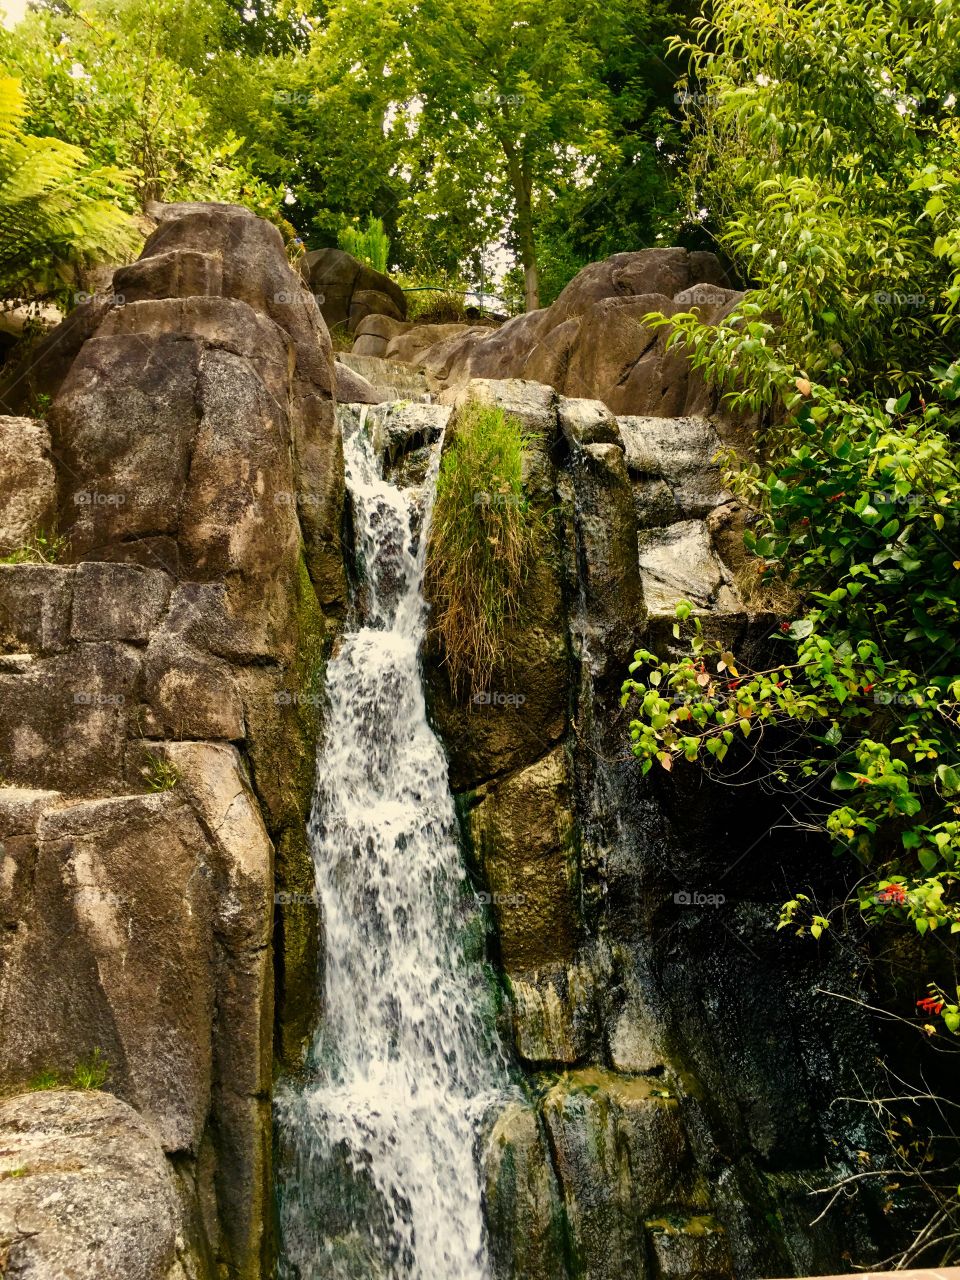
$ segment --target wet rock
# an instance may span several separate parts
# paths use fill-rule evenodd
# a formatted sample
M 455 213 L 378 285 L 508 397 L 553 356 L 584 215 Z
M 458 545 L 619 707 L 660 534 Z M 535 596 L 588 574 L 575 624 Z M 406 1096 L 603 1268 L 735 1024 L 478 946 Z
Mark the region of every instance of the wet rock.
M 403 401 L 396 401 L 367 412 L 363 419 L 365 429 L 369 431 L 374 451 L 380 459 L 386 472 L 396 468 L 406 455 L 428 444 L 436 443 L 449 421 L 452 412 L 449 406 L 414 404 Z
M 573 842 L 574 823 L 570 807 L 570 781 L 567 757 L 559 747 L 537 763 L 490 786 L 470 814 L 470 827 L 476 854 L 491 893 L 504 965 L 510 975 L 535 968 L 539 965 L 574 957 L 578 934 L 576 857 Z
M 617 444 L 622 446 L 621 434 L 617 420 L 601 401 L 597 400 L 560 397 L 558 403 L 558 416 L 561 430 L 571 447 L 580 447 L 597 444 Z
M 336 398 L 339 404 L 376 404 L 390 399 L 389 394 L 374 387 L 367 379 L 344 364 L 338 361 L 336 365 Z
M 526 1063 L 536 1067 L 560 1063 L 572 1065 L 586 1058 L 597 1034 L 597 988 L 605 973 L 591 958 L 567 964 L 545 964 L 536 969 L 509 975 L 514 1037 L 517 1052 Z
M 568 1274 L 564 1251 L 564 1228 L 561 1201 L 542 1126 L 535 1110 L 526 1103 L 510 1102 L 497 1118 L 486 1147 L 486 1191 L 491 1259 L 496 1280 L 567 1280 Z
M 672 1193 L 685 1157 L 685 1141 L 675 1101 L 661 1084 L 641 1078 L 619 1077 L 601 1070 L 588 1069 L 567 1074 L 548 1091 L 541 1104 L 564 1197 L 578 1274 L 590 1275 L 591 1280 L 619 1280 L 623 1275 L 649 1276 L 641 1221 L 645 1208 L 661 1202 Z
M 679 521 L 665 528 L 641 531 L 639 539 L 639 562 L 645 606 L 651 615 L 672 616 L 678 601 L 687 600 L 699 609 L 732 614 L 744 611 L 728 572 L 716 556 L 705 522 L 699 520 Z
M 186 1245 L 175 1183 L 155 1130 L 127 1104 L 107 1093 L 59 1091 L 26 1093 L 0 1101 L 0 1265 L 10 1280 L 52 1280 L 68 1276 L 73 1280 L 103 1280 L 107 1277 L 122 1277 L 126 1280 L 186 1280 L 177 1256 Z
M 666 1052 L 662 1011 L 650 996 L 654 988 L 653 977 L 646 965 L 643 953 L 618 944 L 612 952 L 620 985 L 611 1008 L 606 1011 L 605 1024 L 608 1029 L 608 1047 L 610 1062 L 617 1071 L 629 1074 L 651 1072 L 663 1069 L 669 1060 Z
M 645 611 L 637 550 L 636 517 L 633 496 L 622 449 L 618 444 L 588 444 L 574 451 L 570 464 L 575 496 L 575 523 L 583 605 L 588 623 L 582 628 L 584 659 L 595 678 L 604 677 L 609 666 L 615 668 L 618 679 Z
M 722 444 L 712 424 L 703 419 L 688 417 L 674 418 L 625 416 L 618 420 L 626 452 L 626 465 L 631 474 L 645 478 L 656 477 L 663 479 L 671 490 L 676 508 L 682 518 L 703 517 L 728 497 L 721 488 L 719 466 L 715 459 Z
M 714 1219 L 707 1217 L 671 1218 L 650 1221 L 646 1224 L 654 1260 L 652 1280 L 689 1280 L 693 1276 L 699 1280 L 730 1280 L 734 1274 L 725 1232 Z
M 46 426 L 32 419 L 21 417 L 0 417 L 0 556 L 9 554 L 31 544 L 40 532 L 52 533 L 56 518 L 56 487 L 54 471 L 50 456 L 50 437 Z

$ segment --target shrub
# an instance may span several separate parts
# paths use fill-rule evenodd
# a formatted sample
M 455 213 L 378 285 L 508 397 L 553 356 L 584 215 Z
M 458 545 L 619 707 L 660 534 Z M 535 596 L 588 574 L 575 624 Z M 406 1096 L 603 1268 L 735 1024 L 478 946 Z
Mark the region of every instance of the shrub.
M 639 650 L 623 698 L 634 707 L 631 744 L 646 769 L 687 759 L 718 768 L 736 741 L 754 751 L 768 783 L 800 797 L 798 822 L 828 837 L 864 869 L 853 903 L 868 921 L 898 922 L 922 934 L 960 932 L 960 638 L 956 573 L 960 567 L 960 365 L 951 361 L 960 301 L 960 137 L 945 50 L 956 45 L 960 17 L 934 0 L 902 0 L 882 6 L 837 0 L 772 6 L 764 0 L 718 0 L 690 52 L 704 106 L 694 146 L 693 194 L 707 199 L 722 244 L 749 287 L 744 300 L 716 327 L 692 313 L 658 320 L 736 407 L 765 408 L 764 463 L 732 463 L 727 481 L 758 513 L 745 539 L 759 581 L 780 580 L 799 602 L 777 631 L 778 654 L 760 671 L 704 637 L 688 604 L 681 608 L 674 635 L 691 640 L 689 654 L 674 662 Z M 814 914 L 807 898 L 795 893 L 781 921 L 819 937 L 843 907 Z M 934 999 L 948 1032 L 960 1032 L 956 1004 Z
M 338 235 L 339 247 L 378 272 L 386 273 L 388 268 L 390 241 L 385 231 L 382 220 L 371 215 L 364 229 L 351 225 L 345 226 Z

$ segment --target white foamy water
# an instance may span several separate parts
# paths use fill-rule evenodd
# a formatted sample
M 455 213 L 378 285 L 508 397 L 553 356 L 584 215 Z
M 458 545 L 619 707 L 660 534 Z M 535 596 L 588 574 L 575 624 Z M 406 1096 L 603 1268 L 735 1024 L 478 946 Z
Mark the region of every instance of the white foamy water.
M 484 1119 L 510 1085 L 493 1022 L 494 999 L 482 967 L 464 956 L 465 937 L 477 925 L 476 898 L 465 880 L 443 750 L 427 722 L 418 656 L 427 617 L 422 595 L 425 539 L 413 530 L 428 527 L 439 456 L 438 443 L 423 491 L 401 490 L 382 479 L 363 423 L 344 411 L 346 467 L 362 573 L 358 614 L 366 624 L 347 634 L 326 672 L 329 698 L 310 831 L 324 926 L 325 966 L 322 1015 L 305 1084 L 281 1089 L 277 1098 L 281 1240 L 280 1277 L 293 1280 L 488 1280 L 481 1207 L 480 1132 Z

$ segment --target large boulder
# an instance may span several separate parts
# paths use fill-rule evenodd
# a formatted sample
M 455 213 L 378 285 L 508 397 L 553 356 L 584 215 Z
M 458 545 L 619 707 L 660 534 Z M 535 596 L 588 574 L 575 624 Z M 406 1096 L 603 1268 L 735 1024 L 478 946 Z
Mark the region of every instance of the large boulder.
M 384 316 L 399 322 L 406 319 L 406 299 L 402 290 L 391 277 L 372 268 L 341 249 L 326 248 L 308 252 L 301 261 L 300 270 L 316 299 L 328 327 L 346 326 L 351 334 L 356 332 L 361 323 L 372 316 Z
M 369 319 L 359 327 L 363 352 L 409 362 L 424 371 L 438 390 L 476 378 L 499 380 L 521 378 L 548 384 L 569 397 L 600 399 L 615 413 L 667 416 L 709 412 L 717 406 L 715 396 L 692 369 L 682 350 L 666 348 L 667 331 L 644 322 L 652 311 L 669 316 L 695 308 L 704 320 L 715 321 L 731 310 L 741 295 L 731 285 L 716 255 L 671 247 L 616 254 L 579 272 L 551 306 L 513 318 L 497 329 L 474 326 L 413 325 L 372 328 Z
M 103 1092 L 53 1091 L 27 1093 L 0 1101 L 0 1269 L 9 1280 L 106 1280 L 107 1276 L 131 1280 L 187 1280 L 196 1275 L 185 1256 L 189 1242 L 174 1175 L 155 1131 L 131 1106 Z

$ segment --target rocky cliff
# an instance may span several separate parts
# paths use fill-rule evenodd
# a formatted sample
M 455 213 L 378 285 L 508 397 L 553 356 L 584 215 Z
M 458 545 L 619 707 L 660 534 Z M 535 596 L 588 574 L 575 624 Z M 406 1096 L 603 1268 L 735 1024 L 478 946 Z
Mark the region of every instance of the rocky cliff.
M 0 966 L 0 1086 L 14 1098 L 0 1104 L 0 1253 L 11 1275 L 119 1276 L 261 1276 L 270 1266 L 270 1095 L 274 1045 L 274 974 L 279 979 L 278 1050 L 295 1057 L 314 1017 L 318 930 L 303 823 L 312 787 L 324 639 L 343 602 L 341 445 L 334 418 L 331 344 L 314 300 L 289 269 L 278 232 L 238 207 L 190 205 L 157 209 L 158 225 L 139 262 L 116 273 L 113 299 L 88 302 L 42 346 L 36 368 L 7 382 L 4 402 L 26 401 L 40 378 L 50 403 L 44 419 L 0 417 L 0 637 Z M 43 1092 L 43 1083 L 92 1079 L 111 1092 Z
M 645 322 L 651 312 L 669 316 L 696 309 L 704 321 L 715 321 L 729 312 L 740 297 L 715 254 L 668 247 L 618 254 L 580 270 L 551 306 L 515 317 L 497 329 L 463 324 L 415 324 L 385 313 L 368 315 L 357 323 L 353 353 L 404 362 L 423 372 L 437 391 L 473 378 L 527 380 L 547 384 L 568 397 L 599 398 L 615 413 L 667 417 L 711 412 L 717 399 L 691 369 L 681 349 L 667 349 L 667 331 Z
M 526 1079 L 529 1105 L 511 1105 L 496 1122 L 488 1155 L 488 1209 L 498 1280 L 609 1280 L 626 1275 L 672 1280 L 817 1274 L 871 1254 L 883 1215 L 845 1208 L 821 1217 L 816 1190 L 861 1167 L 877 1140 L 842 1099 L 861 1092 L 871 1072 L 868 1031 L 834 995 L 852 991 L 851 960 L 807 941 L 788 943 L 776 928 L 785 889 L 799 878 L 828 886 L 834 872 L 817 852 L 784 835 L 790 815 L 764 807 L 753 790 L 710 788 L 695 769 L 671 779 L 644 778 L 627 750 L 628 725 L 618 694 L 635 646 L 669 650 L 675 602 L 691 600 L 706 630 L 738 649 L 762 649 L 774 618 L 747 609 L 738 590 L 736 539 L 729 534 L 741 514 L 719 483 L 716 429 L 703 417 L 615 417 L 601 402 L 563 398 L 542 383 L 479 380 L 447 395 L 456 405 L 473 396 L 518 416 L 535 441 L 528 450 L 526 490 L 544 530 L 540 555 L 527 583 L 525 614 L 505 640 L 506 664 L 468 701 L 452 695 L 440 652 L 428 656 L 433 713 L 447 748 L 476 875 L 490 896 L 495 927 L 490 943 L 505 979 L 513 1043 Z

